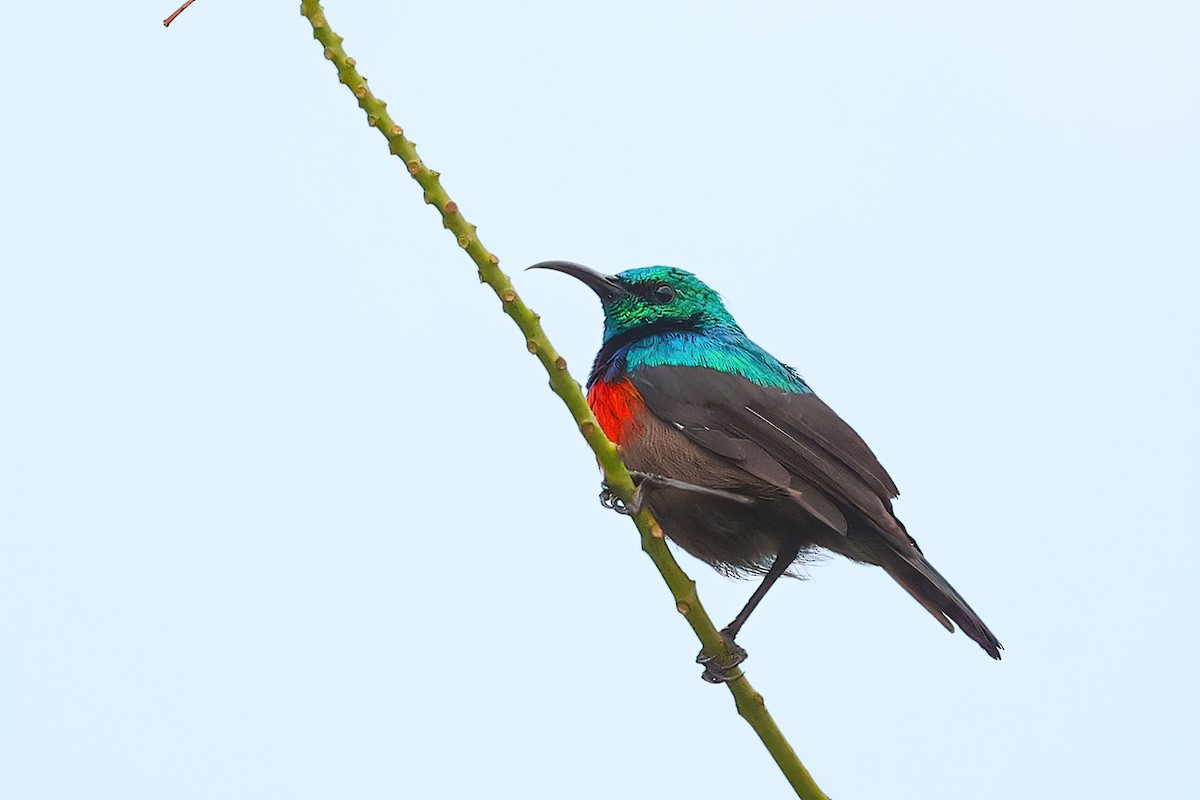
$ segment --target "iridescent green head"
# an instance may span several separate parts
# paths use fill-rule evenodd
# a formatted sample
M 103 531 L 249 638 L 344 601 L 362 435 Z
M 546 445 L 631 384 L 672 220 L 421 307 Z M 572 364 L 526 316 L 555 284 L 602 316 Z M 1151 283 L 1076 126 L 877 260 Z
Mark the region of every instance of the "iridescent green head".
M 605 275 L 571 262 L 551 261 L 540 263 L 531 268 L 551 269 L 572 275 L 594 290 L 601 300 L 605 317 L 605 342 L 615 337 L 683 330 L 701 332 L 712 330 L 738 331 L 738 326 L 723 304 L 718 294 L 690 272 L 675 267 L 655 266 L 627 270 L 614 276 Z

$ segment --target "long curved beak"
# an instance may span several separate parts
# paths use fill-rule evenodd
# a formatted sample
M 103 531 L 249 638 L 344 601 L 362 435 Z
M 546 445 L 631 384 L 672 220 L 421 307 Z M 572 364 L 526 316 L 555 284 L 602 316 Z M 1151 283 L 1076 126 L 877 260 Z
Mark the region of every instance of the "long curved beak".
M 594 291 L 605 302 L 624 296 L 630 293 L 615 277 L 603 274 L 579 264 L 565 261 L 544 261 L 531 266 L 526 269 L 546 269 L 562 272 L 578 279 Z

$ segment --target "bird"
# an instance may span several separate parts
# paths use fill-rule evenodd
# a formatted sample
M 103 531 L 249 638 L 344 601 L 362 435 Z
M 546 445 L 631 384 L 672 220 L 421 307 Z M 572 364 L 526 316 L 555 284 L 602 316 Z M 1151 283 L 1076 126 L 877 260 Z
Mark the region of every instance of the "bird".
M 754 610 L 779 578 L 831 553 L 881 568 L 951 633 L 956 625 L 994 659 L 1000 659 L 1002 645 L 967 602 L 931 564 L 894 512 L 892 502 L 899 494 L 896 484 L 861 437 L 817 396 L 800 374 L 748 338 L 716 292 L 691 272 L 672 266 L 640 267 L 608 275 L 570 261 L 543 261 L 528 268 L 558 271 L 578 279 L 600 297 L 604 318 L 603 338 L 586 383 L 588 404 L 606 436 L 616 444 L 638 488 L 628 509 L 606 487 L 601 496 L 606 505 L 631 514 L 647 506 L 669 539 L 686 552 L 729 577 L 762 578 L 743 609 L 721 632 L 733 658 L 721 663 L 703 650 L 696 660 L 706 667 L 702 677 L 713 684 L 730 680 L 730 671 L 747 657 L 735 639 Z

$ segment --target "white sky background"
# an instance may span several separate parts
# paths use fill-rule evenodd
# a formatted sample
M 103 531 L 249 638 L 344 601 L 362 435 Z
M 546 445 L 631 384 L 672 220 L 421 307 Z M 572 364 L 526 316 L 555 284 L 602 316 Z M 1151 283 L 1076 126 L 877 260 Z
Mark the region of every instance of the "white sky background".
M 699 681 L 695 642 L 627 522 L 599 507 L 595 464 L 518 333 L 324 59 L 294 1 L 273 6 L 202 0 L 164 32 L 172 2 L 103 3 L 10 3 L 0 139 L 0 794 L 6 798 L 789 797 L 788 788 L 724 691 Z M 870 443 L 904 491 L 897 510 L 926 551 L 1008 647 L 996 664 L 962 635 L 949 636 L 880 571 L 836 561 L 775 589 L 744 631 L 748 674 L 822 787 L 835 798 L 1185 797 L 1193 788 L 1197 732 L 1196 417 L 1200 243 L 1200 6 L 1194 3 L 757 3 L 411 3 L 328 0 L 327 13 L 352 56 L 506 269 L 561 257 L 609 271 L 662 262 L 692 269 L 721 291 L 749 334 L 797 369 Z M 589 291 L 562 275 L 528 273 L 516 284 L 581 379 L 599 340 L 600 311 Z M 751 591 L 682 556 L 714 618 L 727 622 Z

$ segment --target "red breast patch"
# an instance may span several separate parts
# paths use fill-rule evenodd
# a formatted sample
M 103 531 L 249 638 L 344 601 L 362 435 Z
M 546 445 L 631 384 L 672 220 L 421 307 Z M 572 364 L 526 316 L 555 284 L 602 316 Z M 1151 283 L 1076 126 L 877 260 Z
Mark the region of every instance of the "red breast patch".
M 644 408 L 644 401 L 636 389 L 628 379 L 610 384 L 598 380 L 588 392 L 588 402 L 606 436 L 615 443 L 620 444 L 630 435 L 636 433 L 640 425 L 635 416 Z

